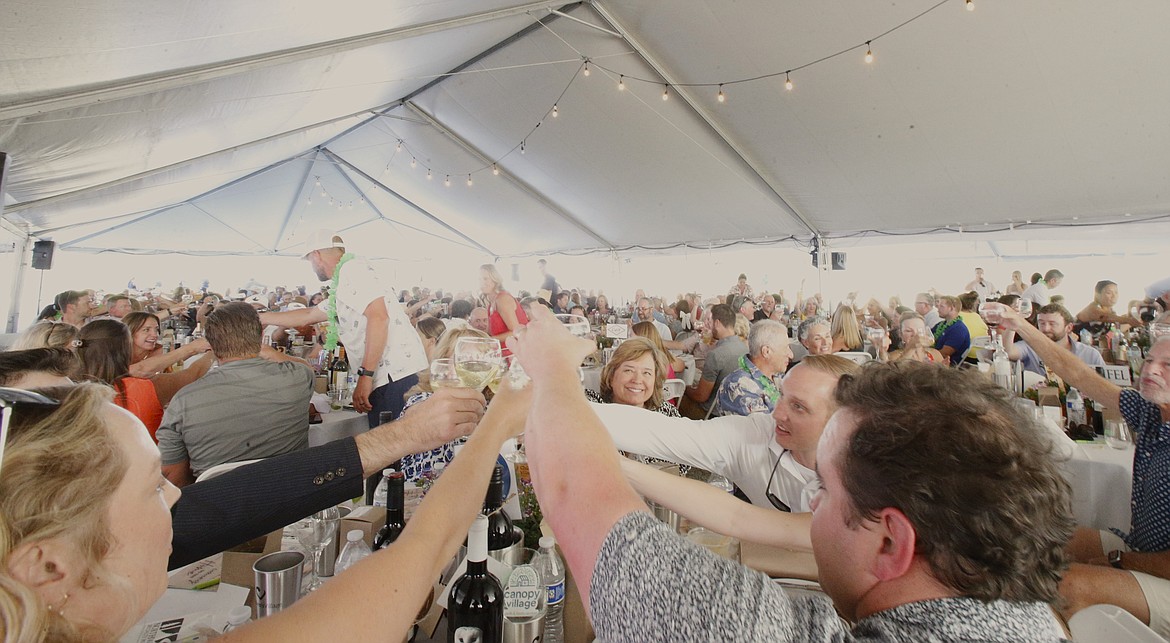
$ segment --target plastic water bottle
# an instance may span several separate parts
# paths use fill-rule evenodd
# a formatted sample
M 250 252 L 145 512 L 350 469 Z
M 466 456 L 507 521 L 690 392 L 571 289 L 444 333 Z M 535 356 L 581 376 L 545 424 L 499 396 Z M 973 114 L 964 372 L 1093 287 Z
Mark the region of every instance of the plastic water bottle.
M 387 507 L 388 494 L 388 479 L 396 470 L 392 468 L 387 468 L 382 470 L 382 477 L 375 490 L 372 501 L 373 506 Z
M 364 558 L 372 554 L 372 550 L 365 542 L 363 538 L 363 532 L 360 530 L 352 530 L 347 533 L 347 540 L 338 557 L 335 567 L 335 575 L 340 573 L 352 566 Z
M 547 596 L 547 609 L 545 617 L 543 643 L 564 643 L 563 615 L 565 596 L 565 583 L 566 573 L 564 563 L 555 549 L 556 541 L 552 536 L 542 536 L 539 542 L 540 550 L 531 563 L 541 575 L 542 581 L 545 585 Z
M 227 624 L 223 631 L 224 633 L 241 628 L 251 621 L 252 609 L 244 604 L 233 608 L 229 612 L 227 618 Z
M 1069 426 L 1086 424 L 1086 412 L 1084 400 L 1076 388 L 1070 387 L 1066 396 L 1066 414 Z

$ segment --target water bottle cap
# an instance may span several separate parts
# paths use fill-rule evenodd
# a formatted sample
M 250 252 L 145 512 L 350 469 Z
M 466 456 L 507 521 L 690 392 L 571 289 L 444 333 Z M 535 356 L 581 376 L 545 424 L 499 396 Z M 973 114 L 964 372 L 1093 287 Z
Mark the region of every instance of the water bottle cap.
M 539 540 L 539 545 L 542 549 L 549 548 L 554 548 L 556 544 L 556 539 L 552 536 L 542 536 Z
M 356 542 L 363 539 L 364 535 L 362 531 L 355 529 L 347 532 L 346 536 L 347 542 Z

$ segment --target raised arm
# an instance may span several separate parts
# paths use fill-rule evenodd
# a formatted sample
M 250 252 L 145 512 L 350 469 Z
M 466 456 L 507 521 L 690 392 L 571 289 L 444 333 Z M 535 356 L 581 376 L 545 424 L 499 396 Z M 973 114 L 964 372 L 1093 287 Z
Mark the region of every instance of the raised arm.
M 1094 369 L 1083 362 L 1071 351 L 1058 345 L 1025 320 L 1012 308 L 1000 305 L 1002 318 L 1000 326 L 1016 333 L 1032 348 L 1048 368 L 1057 374 L 1066 382 L 1093 400 L 1115 410 L 1120 408 L 1119 403 L 1121 388 L 1109 382 L 1099 375 Z
M 129 371 L 130 375 L 134 377 L 146 378 L 156 374 L 177 362 L 182 362 L 193 356 L 210 350 L 210 345 L 205 339 L 201 338 L 166 353 L 160 353 L 142 360 L 130 366 Z
M 328 319 L 327 313 L 316 307 L 307 307 L 307 308 L 282 312 L 265 312 L 259 313 L 260 322 L 262 326 L 273 325 L 287 328 L 298 327 L 322 322 Z
M 401 639 L 405 635 L 438 575 L 460 546 L 471 523 L 479 512 L 498 453 L 504 441 L 522 430 L 531 395 L 524 391 L 513 391 L 504 383 L 487 413 L 458 456 L 432 488 L 397 541 L 335 578 L 319 590 L 278 615 L 257 622 L 226 637 L 224 641 L 355 640 Z
M 620 463 L 627 478 L 637 492 L 702 526 L 720 533 L 747 541 L 778 547 L 812 552 L 810 530 L 812 513 L 790 513 L 754 506 L 708 484 L 664 472 L 650 466 L 623 458 Z
M 647 511 L 647 507 L 622 475 L 616 448 L 585 398 L 578 378 L 577 367 L 583 357 L 593 350 L 592 342 L 571 336 L 546 307 L 533 305 L 533 318 L 525 329 L 507 343 L 533 381 L 533 399 L 528 418 L 525 444 L 534 486 L 541 505 L 575 576 L 584 604 L 589 605 L 589 587 L 598 553 L 609 532 L 619 519 L 633 512 Z

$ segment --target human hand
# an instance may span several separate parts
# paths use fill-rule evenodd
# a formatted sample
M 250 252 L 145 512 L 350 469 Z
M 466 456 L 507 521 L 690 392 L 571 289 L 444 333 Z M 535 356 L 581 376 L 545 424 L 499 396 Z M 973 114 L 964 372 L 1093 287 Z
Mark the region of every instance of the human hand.
M 211 350 L 211 344 L 204 338 L 196 338 L 187 345 L 194 355 L 195 354 L 204 353 Z
M 548 308 L 542 305 L 533 305 L 529 324 L 516 329 L 515 334 L 507 340 L 507 346 L 520 362 L 525 372 L 537 385 L 571 375 L 574 381 L 578 381 L 577 370 L 584 357 L 596 349 L 596 344 L 588 339 L 573 336 Z
M 523 433 L 532 398 L 532 386 L 525 386 L 514 389 L 511 377 L 505 374 L 502 378 L 497 391 L 492 398 L 492 402 L 483 417 L 483 426 L 497 426 L 506 431 L 506 437 L 513 437 Z
M 372 406 L 369 400 L 369 396 L 373 388 L 373 379 L 370 377 L 359 377 L 352 396 L 352 403 L 355 410 L 362 413 L 367 413 L 372 410 Z
M 431 397 L 411 407 L 407 414 L 412 420 L 418 418 L 421 424 L 419 429 L 424 441 L 433 448 L 469 434 L 473 431 L 484 414 L 485 400 L 481 392 L 467 388 L 445 388 L 436 390 Z

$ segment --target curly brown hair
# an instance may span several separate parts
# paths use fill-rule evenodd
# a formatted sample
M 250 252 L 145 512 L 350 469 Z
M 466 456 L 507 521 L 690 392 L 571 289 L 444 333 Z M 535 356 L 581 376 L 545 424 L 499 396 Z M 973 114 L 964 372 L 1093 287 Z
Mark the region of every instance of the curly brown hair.
M 865 366 L 856 376 L 843 376 L 835 393 L 838 401 L 858 422 L 841 455 L 841 478 L 854 510 L 853 524 L 876 517 L 883 508 L 895 507 L 908 517 L 917 532 L 916 553 L 926 558 L 936 579 L 961 594 L 983 600 L 1054 601 L 1058 596 L 1058 583 L 1068 563 L 1065 547 L 1074 530 L 1069 487 L 1052 454 L 1053 446 L 1031 419 L 1018 409 L 1008 392 L 977 374 L 918 363 L 903 362 Z

